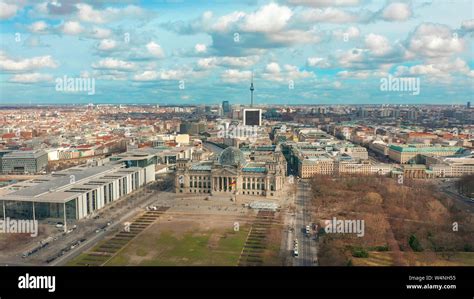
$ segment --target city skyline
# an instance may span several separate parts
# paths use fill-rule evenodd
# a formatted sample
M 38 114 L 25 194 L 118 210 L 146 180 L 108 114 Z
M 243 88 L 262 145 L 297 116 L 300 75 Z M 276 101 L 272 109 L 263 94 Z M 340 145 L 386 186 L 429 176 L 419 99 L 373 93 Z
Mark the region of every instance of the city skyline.
M 34 294 L 78 297 L 151 294 L 175 296 L 280 295 L 304 296 L 308 291 L 340 297 L 410 297 L 437 296 L 453 298 L 473 293 L 472 274 L 474 259 L 474 0 L 0 0 L 0 257 L 1 295 L 25 297 Z
M 284 1 L 247 1 L 240 3 L 213 1 L 199 5 L 191 1 L 167 2 L 121 1 L 117 4 L 104 2 L 77 3 L 73 1 L 31 2 L 1 1 L 0 98 L 0 105 L 25 104 L 187 104 L 191 105 L 218 104 L 227 99 L 232 104 L 250 104 L 249 87 L 253 71 L 255 85 L 254 104 L 299 104 L 303 105 L 352 104 L 430 104 L 463 105 L 474 100 L 474 61 L 472 53 L 474 24 L 471 1 L 323 1 L 288 0 Z M 68 79 L 85 81 L 68 90 Z M 390 82 L 388 89 L 382 87 L 382 80 Z

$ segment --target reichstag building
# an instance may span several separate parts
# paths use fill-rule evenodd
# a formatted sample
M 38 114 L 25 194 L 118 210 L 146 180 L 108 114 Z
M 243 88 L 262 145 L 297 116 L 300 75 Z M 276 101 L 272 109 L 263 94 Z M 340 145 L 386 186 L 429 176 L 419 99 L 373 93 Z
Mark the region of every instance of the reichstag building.
M 195 161 L 187 159 L 181 159 L 177 161 L 176 180 L 176 193 L 193 194 L 208 194 L 215 195 L 236 194 L 261 196 L 269 198 L 280 196 L 285 181 L 286 171 L 286 161 L 278 146 L 261 146 L 259 147 L 245 148 L 239 149 L 235 147 L 228 147 L 220 153 L 217 159 L 206 161 Z

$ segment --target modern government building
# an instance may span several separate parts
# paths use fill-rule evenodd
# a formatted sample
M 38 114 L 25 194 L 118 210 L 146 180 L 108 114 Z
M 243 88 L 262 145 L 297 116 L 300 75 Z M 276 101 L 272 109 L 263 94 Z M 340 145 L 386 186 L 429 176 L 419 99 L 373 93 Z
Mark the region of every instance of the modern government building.
M 100 166 L 80 166 L 71 168 L 48 175 L 39 176 L 38 178 L 14 184 L 0 189 L 0 201 L 2 205 L 0 213 L 3 219 L 7 217 L 11 218 L 40 220 L 45 219 L 60 219 L 65 221 L 69 219 L 82 219 L 94 214 L 96 211 L 130 193 L 144 185 L 155 180 L 155 159 L 153 154 L 145 153 L 136 153 L 123 156 L 114 161 L 108 161 Z
M 175 186 L 176 193 L 221 195 L 228 194 L 236 194 L 261 196 L 271 198 L 280 195 L 284 185 L 287 168 L 286 161 L 278 146 L 257 146 L 255 147 L 246 147 L 239 149 L 235 147 L 228 147 L 221 152 L 217 159 L 206 161 L 193 161 L 189 159 L 181 159 L 177 161 L 176 178 Z

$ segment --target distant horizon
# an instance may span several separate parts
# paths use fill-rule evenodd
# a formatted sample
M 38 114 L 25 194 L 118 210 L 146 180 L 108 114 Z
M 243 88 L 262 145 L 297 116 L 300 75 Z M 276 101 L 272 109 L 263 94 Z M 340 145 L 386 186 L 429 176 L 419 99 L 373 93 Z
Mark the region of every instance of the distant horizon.
M 144 103 L 115 102 L 111 103 L 34 103 L 28 104 L 24 103 L 10 104 L 0 104 L 0 108 L 20 106 L 34 107 L 47 106 L 85 106 L 92 104 L 95 106 L 99 105 L 108 106 L 117 106 L 121 105 L 134 106 L 149 106 L 170 107 L 187 107 L 210 106 L 219 106 L 223 103 L 210 103 L 206 104 L 186 103 L 175 104 L 171 103 L 164 104 L 154 103 Z M 262 104 L 254 103 L 254 107 L 265 106 L 389 106 L 459 106 L 466 107 L 467 101 L 466 103 L 456 104 L 439 104 L 417 103 L 389 103 L 391 104 L 383 103 L 360 103 L 356 104 L 346 103 L 320 104 L 316 103 L 310 104 L 301 103 L 289 104 L 281 104 L 277 103 L 267 104 Z M 229 102 L 230 105 L 238 105 L 244 107 L 250 106 L 250 104 L 235 103 Z M 474 103 L 470 104 L 474 105 Z

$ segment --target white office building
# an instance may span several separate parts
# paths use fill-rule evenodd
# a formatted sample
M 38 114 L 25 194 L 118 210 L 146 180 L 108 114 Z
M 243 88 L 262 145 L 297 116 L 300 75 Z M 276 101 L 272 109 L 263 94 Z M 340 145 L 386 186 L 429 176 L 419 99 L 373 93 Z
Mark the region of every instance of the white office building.
M 82 219 L 92 215 L 105 206 L 136 190 L 146 184 L 155 180 L 154 163 L 143 167 L 126 167 L 126 163 L 109 163 L 108 165 L 95 167 L 75 167 L 38 178 L 8 186 L 0 190 L 0 201 L 2 205 L 0 212 L 1 218 L 11 218 L 40 220 L 45 219 L 61 219 L 66 223 L 67 219 Z

